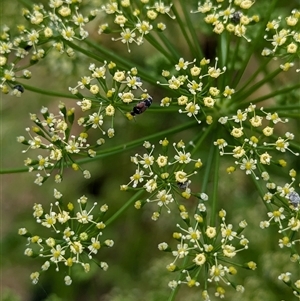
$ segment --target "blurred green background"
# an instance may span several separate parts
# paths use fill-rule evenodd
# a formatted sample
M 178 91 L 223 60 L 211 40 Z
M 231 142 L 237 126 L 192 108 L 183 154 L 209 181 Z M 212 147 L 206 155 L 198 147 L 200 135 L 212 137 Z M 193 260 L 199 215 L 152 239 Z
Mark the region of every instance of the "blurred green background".
M 157 250 L 158 243 L 165 241 L 175 245 L 172 234 L 176 229 L 176 222 L 173 216 L 160 218 L 157 222 L 151 221 L 152 209 L 149 205 L 141 211 L 131 207 L 114 223 L 105 229 L 104 234 L 115 241 L 114 248 L 100 250 L 99 257 L 110 265 L 107 273 L 94 266 L 89 274 L 78 273 L 78 280 L 74 279 L 72 286 L 66 287 L 61 278 L 53 269 L 42 275 L 39 284 L 32 286 L 29 276 L 32 271 L 39 269 L 41 262 L 24 256 L 26 240 L 16 234 L 19 228 L 36 229 L 36 224 L 32 216 L 32 207 L 34 203 L 42 203 L 47 208 L 49 203 L 53 201 L 53 189 L 57 188 L 62 192 L 65 198 L 74 201 L 83 194 L 92 202 L 106 203 L 109 207 L 108 217 L 124 204 L 132 194 L 128 192 L 119 192 L 119 185 L 128 183 L 130 175 L 134 172 L 134 166 L 130 162 L 130 156 L 135 154 L 137 150 L 125 151 L 120 154 L 83 166 L 91 171 L 92 176 L 91 180 L 84 180 L 81 175 L 68 170 L 64 181 L 57 187 L 50 178 L 41 188 L 34 184 L 35 173 L 16 173 L 1 175 L 1 301 L 77 301 L 81 300 L 98 301 L 163 301 L 168 299 L 170 292 L 167 282 L 177 277 L 166 271 L 165 266 L 174 259 Z M 259 222 L 267 218 L 265 210 L 254 187 L 243 173 L 238 172 L 230 177 L 224 172 L 229 163 L 223 160 L 222 167 L 224 174 L 220 182 L 220 207 L 228 211 L 228 221 L 235 225 L 245 218 L 249 226 L 244 234 L 250 240 L 250 249 L 239 254 L 239 262 L 253 260 L 259 265 L 255 272 L 239 270 L 237 282 L 245 284 L 246 292 L 242 295 L 236 294 L 229 287 L 226 293 L 226 300 L 237 301 L 270 301 L 279 300 L 292 301 L 285 296 L 292 296 L 289 290 L 277 277 L 283 272 L 288 271 L 300 276 L 300 272 L 295 265 L 288 261 L 287 254 L 278 248 L 279 233 L 272 229 L 262 231 L 259 227 Z M 74 100 L 47 97 L 27 91 L 19 98 L 1 94 L 1 169 L 16 168 L 22 167 L 27 155 L 21 153 L 25 147 L 15 141 L 17 136 L 26 135 L 25 128 L 31 126 L 28 113 L 38 113 L 42 106 L 47 106 L 50 112 L 56 112 L 59 101 L 65 102 L 68 107 L 77 107 Z M 31 69 L 33 76 L 28 84 L 49 90 L 58 90 L 68 93 L 68 86 L 75 86 L 81 75 L 86 75 L 90 60 L 83 57 L 77 57 L 73 60 L 67 60 L 52 53 L 47 59 Z M 108 141 L 108 145 L 124 143 L 171 127 L 188 119 L 177 115 L 171 119 L 168 114 L 156 112 L 155 108 L 148 110 L 146 115 L 136 117 L 136 122 L 129 122 L 120 116 L 116 120 L 116 137 Z M 1 23 L 11 26 L 24 22 L 20 14 L 20 6 L 18 1 L 1 0 Z M 149 72 L 155 72 L 161 65 L 160 59 L 153 55 L 150 46 L 144 45 L 142 50 L 133 50 L 136 61 L 149 68 Z M 115 51 L 124 52 L 124 58 L 128 55 L 124 45 L 110 42 L 110 37 L 97 36 L 97 19 L 89 25 L 89 32 L 95 33 L 93 37 L 101 43 L 105 43 Z M 199 288 L 181 288 L 177 301 L 200 300 Z M 187 142 L 200 131 L 196 128 L 169 138 L 172 142 L 182 139 Z M 154 100 L 153 107 L 158 106 L 163 94 L 158 88 L 147 87 Z M 204 148 L 199 157 L 205 162 L 208 150 Z M 290 79 L 285 75 L 277 80 L 284 83 Z M 299 134 L 299 124 L 294 124 L 296 130 L 295 134 Z M 189 50 L 183 48 L 181 52 L 185 53 Z M 149 61 L 144 60 L 145 56 L 150 57 Z M 299 171 L 299 162 L 294 161 L 297 166 Z

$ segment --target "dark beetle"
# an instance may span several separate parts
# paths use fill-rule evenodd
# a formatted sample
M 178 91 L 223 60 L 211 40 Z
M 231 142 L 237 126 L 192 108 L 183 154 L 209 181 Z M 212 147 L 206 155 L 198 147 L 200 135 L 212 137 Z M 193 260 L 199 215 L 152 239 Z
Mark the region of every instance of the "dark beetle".
M 237 24 L 240 23 L 240 20 L 242 16 L 242 13 L 239 11 L 235 11 L 232 16 L 232 19 L 233 23 Z
M 152 98 L 150 95 L 149 97 L 142 101 L 137 104 L 133 109 L 130 114 L 133 116 L 138 115 L 144 112 L 145 110 L 146 112 L 146 109 L 150 107 L 152 103 Z
M 23 86 L 18 84 L 19 85 L 16 85 L 12 88 L 18 90 L 19 92 L 24 93 L 24 87 Z

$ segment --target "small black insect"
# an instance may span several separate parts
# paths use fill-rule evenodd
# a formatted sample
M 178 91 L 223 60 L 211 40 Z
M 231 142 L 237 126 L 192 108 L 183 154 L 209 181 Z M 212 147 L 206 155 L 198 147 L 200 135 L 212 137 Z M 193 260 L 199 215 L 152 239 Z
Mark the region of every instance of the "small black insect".
M 24 93 L 24 87 L 21 85 L 16 85 L 12 88 L 18 90 L 19 92 Z
M 138 103 L 133 109 L 130 114 L 133 116 L 141 114 L 145 111 L 151 106 L 152 102 L 152 98 L 150 95 L 148 98 Z
M 33 47 L 30 45 L 26 45 L 24 48 L 24 50 L 28 51 Z
M 298 193 L 294 191 L 288 194 L 288 198 L 293 206 L 296 208 L 300 205 L 300 197 Z
M 188 188 L 188 187 L 190 183 L 190 181 L 187 181 L 182 183 L 178 182 L 177 181 L 177 185 L 179 189 L 184 190 L 187 188 Z
M 242 13 L 239 11 L 235 11 L 232 16 L 232 19 L 233 23 L 237 24 L 240 23 L 240 20 L 242 16 Z

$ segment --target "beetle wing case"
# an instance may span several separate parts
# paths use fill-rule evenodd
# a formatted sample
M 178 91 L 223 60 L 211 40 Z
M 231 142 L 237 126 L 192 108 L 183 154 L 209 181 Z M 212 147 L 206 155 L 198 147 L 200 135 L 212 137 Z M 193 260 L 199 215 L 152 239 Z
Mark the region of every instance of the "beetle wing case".
M 153 100 L 151 96 L 148 97 L 148 98 L 138 103 L 133 109 L 130 114 L 133 116 L 141 114 L 145 111 L 151 106 L 152 102 L 152 100 Z

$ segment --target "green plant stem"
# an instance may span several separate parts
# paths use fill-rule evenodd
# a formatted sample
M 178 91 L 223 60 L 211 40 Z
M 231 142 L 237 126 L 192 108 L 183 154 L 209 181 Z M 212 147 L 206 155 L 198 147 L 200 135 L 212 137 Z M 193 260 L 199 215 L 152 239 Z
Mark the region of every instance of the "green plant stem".
M 274 8 L 278 0 L 273 0 L 268 7 L 268 11 L 266 14 L 265 18 L 265 22 L 262 22 L 260 28 L 258 28 L 257 33 L 256 39 L 250 43 L 249 42 L 250 46 L 247 52 L 247 56 L 244 58 L 242 67 L 239 70 L 233 84 L 233 87 L 236 87 L 240 81 L 244 73 L 252 55 L 255 51 L 258 46 L 261 45 L 265 31 L 265 28 L 268 21 L 272 12 L 274 11 Z
M 166 45 L 165 43 L 165 46 L 171 53 L 169 53 L 165 50 L 163 46 L 151 35 L 146 35 L 145 38 L 148 42 L 162 54 L 167 58 L 170 63 L 174 63 L 176 61 L 177 53 L 174 59 L 174 55 L 172 53 L 174 51 L 174 49 L 172 50 L 169 49 L 170 45 Z M 162 34 L 158 34 L 161 40 L 162 40 L 164 35 Z
M 158 35 L 160 39 L 164 44 L 167 48 L 171 54 L 171 58 L 170 56 L 169 60 L 172 64 L 177 63 L 179 58 L 180 58 L 180 55 L 173 44 L 172 44 L 170 40 L 165 34 L 162 33 L 158 34 Z
M 33 4 L 32 1 L 28 0 L 18 0 L 19 4 L 20 3 L 29 9 L 31 8 Z
M 169 301 L 174 301 L 179 290 L 180 285 L 176 285 L 178 286 L 173 290 L 172 291 L 170 296 L 168 300 Z M 183 261 L 183 262 L 182 266 L 185 267 L 187 265 L 189 258 L 186 256 Z M 180 273 L 177 278 L 178 280 L 176 281 L 183 280 L 184 276 L 182 273 Z
M 177 133 L 186 129 L 191 128 L 198 125 L 194 120 L 183 124 L 173 128 L 140 138 L 130 142 L 126 144 L 119 145 L 100 152 L 98 155 L 92 158 L 88 158 L 80 159 L 75 162 L 78 164 L 82 164 L 91 162 L 123 152 L 128 151 L 142 144 L 144 141 L 157 139 L 175 133 Z M 28 172 L 28 167 L 21 168 L 12 168 L 0 170 L 0 174 L 8 174 L 13 173 Z
M 178 111 L 180 108 L 180 106 L 172 105 L 173 106 L 164 107 L 163 111 L 162 108 L 163 107 L 156 105 L 158 106 L 152 105 L 151 106 L 151 107 L 146 111 L 151 112 L 155 114 L 158 114 L 163 113 L 161 114 L 170 113 L 178 113 Z M 123 107 L 126 108 L 126 105 Z M 127 107 L 128 109 L 128 104 Z
M 300 108 L 300 104 L 294 104 L 296 105 L 292 105 L 276 106 L 268 107 L 267 110 L 269 112 L 277 112 L 282 110 L 282 112 L 284 112 L 288 110 L 298 110 L 299 112 Z M 281 94 L 283 94 L 282 92 Z M 300 84 L 299 85 L 300 87 Z
M 273 211 L 271 206 L 272 205 L 268 203 L 263 200 L 264 192 L 261 185 L 260 185 L 259 181 L 255 179 L 255 176 L 251 174 L 251 177 L 252 181 L 254 184 L 261 198 L 263 203 L 269 212 L 272 212 Z
M 168 300 L 169 301 L 174 301 L 175 299 L 179 289 L 179 285 L 177 285 L 176 288 L 171 291 L 171 294 Z M 181 273 L 178 277 L 178 282 L 181 278 Z
M 86 39 L 81 42 L 97 51 L 96 53 L 85 49 L 75 44 L 68 41 L 65 41 L 70 47 L 84 54 L 89 57 L 94 59 L 97 61 L 102 62 L 111 60 L 117 64 L 119 68 L 123 68 L 129 70 L 134 67 L 131 61 L 127 59 L 125 59 L 119 55 L 110 50 L 105 48 L 98 44 L 94 43 L 88 39 Z M 149 71 L 141 66 L 134 63 L 142 79 L 154 85 L 158 84 L 157 83 L 157 79 L 149 75 Z M 168 89 L 164 86 L 161 86 L 162 89 Z
M 44 95 L 54 97 L 52 96 L 59 97 L 73 99 L 79 100 L 78 99 L 78 97 L 70 93 L 68 94 L 57 92 L 53 90 L 48 90 L 42 89 L 27 85 L 22 83 L 16 82 L 18 84 L 22 85 L 26 91 L 27 90 L 36 93 Z
M 253 82 L 258 75 L 258 74 L 262 72 L 262 71 L 266 66 L 267 65 L 268 65 L 271 59 L 269 57 L 264 63 L 260 65 L 257 69 L 250 77 L 244 85 L 240 88 L 238 90 L 236 94 L 237 95 L 241 93 L 247 88 L 249 84 Z
M 230 68 L 229 73 L 230 71 L 229 77 L 231 80 L 230 86 L 235 87 L 235 80 L 237 73 L 238 69 L 239 71 L 238 65 L 236 68 L 236 63 L 239 62 L 240 58 L 241 55 L 239 54 L 240 50 L 240 46 L 241 46 L 242 41 L 239 37 L 239 39 L 235 39 L 233 43 L 235 43 L 234 51 L 232 55 L 228 59 L 230 60 L 228 61 Z M 230 52 L 230 44 L 232 45 L 229 40 L 229 42 L 227 46 L 229 47 L 228 51 Z M 225 66 L 227 66 L 226 64 Z
M 208 183 L 211 173 L 213 159 L 214 151 L 213 153 L 215 146 L 213 145 L 211 145 L 210 152 L 209 150 L 207 161 L 205 167 L 204 175 L 203 178 L 201 187 L 201 191 L 205 193 L 207 188 Z
M 296 149 L 299 153 L 300 149 L 300 144 L 296 142 L 292 141 L 289 141 L 290 147 L 293 151 L 296 151 Z
M 247 91 L 242 94 L 238 93 L 236 95 L 237 98 L 235 99 L 236 101 L 239 105 L 243 102 L 250 101 L 246 99 L 259 88 L 268 82 L 279 74 L 282 70 L 279 68 L 272 72 L 267 76 L 266 77 L 255 84 L 249 87 Z M 237 105 L 236 103 L 233 104 Z
M 254 50 L 255 44 L 251 44 L 254 45 L 248 50 L 247 55 L 244 59 L 243 57 L 243 65 L 240 67 L 235 76 L 232 85 L 233 87 L 237 87 L 244 73 L 252 55 L 254 52 Z
M 230 35 L 226 32 L 220 36 L 220 47 L 218 47 L 219 51 L 218 52 L 218 58 L 220 59 L 219 61 L 222 65 L 223 66 L 227 66 L 228 60 L 228 56 L 230 44 Z
M 253 100 L 251 100 L 251 103 L 258 103 L 276 96 L 283 94 L 285 94 L 296 89 L 300 88 L 300 83 L 298 84 L 284 88 L 285 89 L 277 90 L 275 91 L 257 98 Z M 293 107 L 291 106 L 283 106 L 279 108 L 286 110 L 285 109 Z M 276 111 L 279 109 L 272 107 L 267 109 L 270 110 Z M 299 103 L 297 106 L 299 110 Z M 295 106 L 294 106 L 295 109 L 297 107 Z
M 229 53 L 230 43 L 230 34 L 226 32 L 220 36 L 220 47 L 218 47 L 219 51 L 218 52 L 218 56 L 220 59 L 220 61 L 218 61 L 222 64 L 222 68 L 224 66 L 228 66 Z M 228 82 L 228 78 L 227 76 L 223 76 L 221 77 L 220 90 L 224 90 L 225 84 L 225 82 Z M 232 74 L 232 70 L 226 70 L 228 71 Z
M 145 141 L 152 140 L 167 136 L 171 134 L 180 132 L 184 130 L 198 125 L 193 120 L 192 122 L 186 123 L 173 128 L 150 135 L 140 138 L 126 144 L 121 145 L 114 147 L 102 152 L 98 155 L 93 158 L 87 158 L 80 160 L 76 162 L 80 164 L 98 160 L 98 159 L 106 157 L 110 155 L 111 154 L 116 154 L 123 151 L 139 146 Z
M 134 196 L 133 196 L 118 210 L 105 222 L 106 227 L 107 226 L 114 222 L 120 215 L 126 211 L 129 207 L 130 206 L 137 200 L 138 200 L 140 196 L 144 193 L 144 190 L 139 190 L 141 191 L 136 192 Z
M 216 147 L 212 145 L 213 149 L 211 151 L 213 160 L 214 158 L 214 166 L 213 185 L 212 204 L 211 210 L 211 214 L 210 225 L 213 226 L 215 225 L 216 221 L 217 212 L 218 200 L 218 196 L 219 186 L 218 188 L 219 182 L 219 172 L 220 156 L 216 151 Z
M 172 7 L 173 12 L 176 17 L 176 20 L 186 41 L 190 50 L 194 57 L 196 57 L 197 53 L 196 52 L 193 44 L 191 41 L 184 24 L 182 18 L 178 12 L 175 6 L 174 4 Z M 181 0 L 181 7 L 184 12 L 186 5 L 186 3 L 184 3 L 183 5 Z
M 199 39 L 196 33 L 195 28 L 192 21 L 191 14 L 188 10 L 187 12 L 187 5 L 186 1 L 182 0 L 179 0 L 181 7 L 182 10 L 185 16 L 187 26 L 193 42 L 194 42 L 195 56 L 199 58 L 198 59 L 202 58 L 204 56 L 202 50 L 200 46 Z
M 283 117 L 291 118 L 295 119 L 299 119 L 300 117 L 300 113 L 288 113 L 282 112 L 280 116 Z
M 196 143 L 194 147 L 191 152 L 192 155 L 196 153 L 199 149 L 202 144 L 206 138 L 215 128 L 214 126 L 209 126 L 206 130 L 198 134 L 198 138 L 197 136 L 196 139 L 193 139 L 197 142 Z

